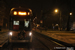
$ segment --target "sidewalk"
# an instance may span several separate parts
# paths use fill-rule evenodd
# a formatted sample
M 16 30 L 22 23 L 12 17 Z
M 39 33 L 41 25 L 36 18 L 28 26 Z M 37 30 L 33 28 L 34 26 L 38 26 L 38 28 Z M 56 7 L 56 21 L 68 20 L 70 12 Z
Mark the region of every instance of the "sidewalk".
M 43 30 L 41 33 L 40 30 L 36 29 L 38 30 L 35 31 L 45 35 L 54 39 L 56 39 L 60 41 L 68 43 L 73 45 L 74 47 L 75 45 L 75 32 L 73 31 L 49 31 L 51 30 L 45 31 Z
M 7 42 L 8 36 L 8 31 L 10 30 L 6 29 L 2 29 L 0 32 L 0 47 L 1 47 Z
M 0 34 L 2 32 L 6 32 L 10 30 L 8 29 L 1 29 Z

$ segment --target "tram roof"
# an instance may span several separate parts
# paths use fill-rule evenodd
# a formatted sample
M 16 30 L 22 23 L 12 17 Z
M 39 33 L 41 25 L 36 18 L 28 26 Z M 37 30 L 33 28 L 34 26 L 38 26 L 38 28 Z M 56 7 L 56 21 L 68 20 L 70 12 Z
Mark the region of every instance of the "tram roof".
M 24 11 L 31 12 L 32 10 L 28 8 L 12 8 L 11 11 Z

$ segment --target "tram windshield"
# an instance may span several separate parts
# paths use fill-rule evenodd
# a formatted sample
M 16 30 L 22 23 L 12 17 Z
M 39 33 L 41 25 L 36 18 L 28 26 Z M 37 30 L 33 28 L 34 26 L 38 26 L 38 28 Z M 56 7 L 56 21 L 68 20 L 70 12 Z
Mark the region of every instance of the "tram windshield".
M 13 30 L 21 30 L 30 31 L 31 30 L 30 21 L 13 21 Z

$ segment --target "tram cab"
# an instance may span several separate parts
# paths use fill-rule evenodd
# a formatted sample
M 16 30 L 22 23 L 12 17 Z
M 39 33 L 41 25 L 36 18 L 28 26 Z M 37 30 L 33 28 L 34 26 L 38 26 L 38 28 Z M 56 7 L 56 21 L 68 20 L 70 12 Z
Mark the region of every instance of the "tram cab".
M 10 30 L 8 34 L 9 36 L 8 37 L 8 41 L 11 42 L 32 42 L 32 29 L 31 24 L 32 26 L 31 21 L 32 12 L 31 9 L 19 8 L 12 8 L 10 12 L 10 16 L 9 27 L 10 25 L 9 30 Z

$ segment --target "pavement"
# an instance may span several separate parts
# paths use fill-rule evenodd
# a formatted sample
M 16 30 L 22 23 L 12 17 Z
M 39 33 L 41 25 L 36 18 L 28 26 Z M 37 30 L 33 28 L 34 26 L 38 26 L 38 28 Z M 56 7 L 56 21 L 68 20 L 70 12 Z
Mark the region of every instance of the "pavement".
M 0 47 L 1 47 L 7 42 L 8 38 L 8 31 L 10 30 L 6 29 L 2 29 L 0 32 Z
M 35 31 L 47 36 L 53 38 L 53 39 L 57 39 L 58 40 L 66 43 L 71 44 L 74 46 L 75 46 L 75 31 L 55 31 L 47 30 L 49 31 L 42 30 L 42 31 L 38 29 L 35 30 L 33 29 Z

